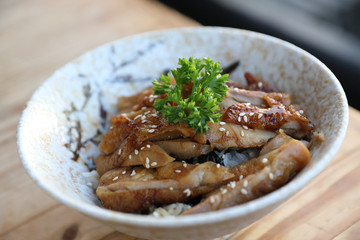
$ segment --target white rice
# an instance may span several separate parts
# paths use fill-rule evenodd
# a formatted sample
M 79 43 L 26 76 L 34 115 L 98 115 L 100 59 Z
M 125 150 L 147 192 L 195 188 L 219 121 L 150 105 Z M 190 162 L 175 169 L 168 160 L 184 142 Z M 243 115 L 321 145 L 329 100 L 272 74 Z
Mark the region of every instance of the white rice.
M 178 216 L 186 210 L 190 208 L 191 206 L 186 204 L 180 203 L 175 203 L 162 207 L 156 208 L 149 214 L 155 217 L 165 217 Z
M 87 185 L 93 189 L 96 190 L 97 187 L 99 183 L 99 175 L 97 171 L 95 170 L 93 170 L 89 172 L 83 172 L 82 175 L 86 185 Z

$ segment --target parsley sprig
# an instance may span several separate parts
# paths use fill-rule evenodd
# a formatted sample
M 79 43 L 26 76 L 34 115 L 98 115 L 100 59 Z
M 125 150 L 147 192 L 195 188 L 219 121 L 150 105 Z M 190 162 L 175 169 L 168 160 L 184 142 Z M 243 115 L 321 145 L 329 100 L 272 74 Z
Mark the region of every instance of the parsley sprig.
M 209 129 L 208 122 L 218 122 L 221 116 L 217 111 L 219 110 L 219 104 L 226 95 L 228 88 L 226 84 L 228 80 L 228 74 L 221 75 L 222 71 L 218 62 L 215 63 L 208 58 L 200 59 L 193 59 L 191 56 L 188 60 L 184 59 L 179 59 L 178 63 L 180 67 L 171 71 L 177 85 L 172 85 L 170 75 L 163 75 L 157 80 L 153 81 L 155 95 L 161 95 L 165 94 L 165 97 L 156 99 L 154 105 L 155 109 L 164 115 L 170 124 L 185 122 L 188 127 L 195 129 L 196 133 L 200 133 L 205 132 Z

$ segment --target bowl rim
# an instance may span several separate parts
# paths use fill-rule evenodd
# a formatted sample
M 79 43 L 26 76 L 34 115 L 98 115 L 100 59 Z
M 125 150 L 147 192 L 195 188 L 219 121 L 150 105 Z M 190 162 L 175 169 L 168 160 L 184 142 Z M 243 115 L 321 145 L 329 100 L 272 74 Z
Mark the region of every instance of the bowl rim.
M 120 41 L 125 41 L 135 37 L 149 38 L 154 35 L 189 32 L 207 32 L 247 35 L 253 38 L 258 38 L 278 44 L 305 57 L 318 66 L 329 76 L 329 80 L 333 82 L 341 96 L 344 113 L 341 120 L 342 124 L 338 132 L 338 136 L 335 141 L 329 144 L 327 148 L 327 153 L 321 160 L 314 163 L 312 169 L 297 177 L 279 189 L 262 197 L 256 199 L 243 204 L 211 212 L 185 216 L 169 217 L 158 218 L 147 215 L 140 215 L 118 212 L 110 210 L 63 195 L 41 182 L 35 172 L 30 168 L 31 157 L 28 157 L 22 146 L 22 142 L 27 140 L 22 138 L 23 124 L 29 110 L 26 107 L 22 112 L 17 129 L 17 143 L 18 153 L 24 167 L 33 181 L 52 197 L 63 204 L 84 214 L 104 221 L 120 223 L 125 223 L 128 225 L 135 225 L 143 227 L 150 227 L 154 228 L 163 227 L 179 228 L 196 224 L 203 225 L 219 222 L 223 220 L 230 220 L 256 212 L 267 208 L 285 200 L 302 188 L 311 180 L 322 171 L 338 151 L 345 136 L 349 118 L 349 114 L 347 100 L 343 89 L 340 83 L 332 72 L 318 59 L 306 51 L 284 40 L 260 33 L 241 29 L 225 27 L 213 27 L 198 26 L 196 27 L 188 27 L 151 31 L 133 35 L 113 41 L 111 41 L 88 51 L 68 63 L 70 64 L 89 52 L 91 52 L 110 44 Z M 48 77 L 36 90 L 28 102 L 30 102 L 41 90 L 49 79 Z M 66 65 L 56 70 L 60 72 Z

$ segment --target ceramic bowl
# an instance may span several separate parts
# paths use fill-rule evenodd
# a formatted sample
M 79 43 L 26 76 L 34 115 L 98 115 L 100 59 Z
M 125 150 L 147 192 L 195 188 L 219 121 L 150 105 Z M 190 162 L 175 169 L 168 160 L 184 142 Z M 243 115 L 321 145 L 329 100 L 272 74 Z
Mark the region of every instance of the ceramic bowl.
M 27 104 L 18 125 L 18 150 L 24 166 L 31 177 L 39 186 L 60 202 L 123 233 L 148 239 L 209 239 L 228 234 L 247 226 L 268 213 L 302 188 L 322 170 L 338 150 L 344 137 L 348 121 L 348 105 L 343 89 L 334 75 L 323 63 L 305 51 L 287 42 L 261 34 L 242 30 L 216 27 L 197 27 L 151 32 L 129 37 L 104 45 L 86 53 L 57 71 L 39 87 Z M 116 103 L 118 97 L 138 92 L 151 84 L 152 80 L 177 65 L 178 58 L 186 58 L 191 57 L 207 57 L 220 62 L 224 68 L 237 62 L 237 66 L 231 73 L 231 79 L 242 82 L 244 72 L 248 71 L 267 80 L 278 89 L 291 94 L 293 102 L 302 105 L 308 116 L 324 135 L 326 140 L 314 146 L 311 161 L 303 171 L 283 187 L 265 196 L 241 205 L 217 211 L 190 216 L 163 218 L 117 212 L 102 208 L 93 190 L 93 182 L 89 181 L 90 170 L 94 168 L 94 160 L 99 153 L 97 146 L 99 139 L 109 126 L 109 118 L 116 113 Z

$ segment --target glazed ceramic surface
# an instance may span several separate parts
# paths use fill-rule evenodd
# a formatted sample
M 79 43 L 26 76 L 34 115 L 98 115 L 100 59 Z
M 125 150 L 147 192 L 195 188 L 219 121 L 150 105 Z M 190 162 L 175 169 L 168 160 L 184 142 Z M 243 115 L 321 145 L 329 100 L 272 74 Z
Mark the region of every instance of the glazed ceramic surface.
M 145 33 L 107 44 L 85 54 L 54 73 L 33 95 L 22 115 L 18 129 L 18 150 L 24 166 L 35 182 L 52 196 L 68 206 L 111 226 L 120 231 L 137 237 L 156 239 L 209 239 L 234 232 L 252 223 L 269 212 L 300 189 L 320 172 L 336 153 L 344 137 L 348 119 L 347 101 L 339 82 L 326 66 L 308 53 L 286 42 L 264 35 L 252 32 L 234 29 L 211 27 L 198 27 Z M 95 182 L 90 181 L 91 170 L 95 168 L 94 161 L 99 153 L 97 146 L 101 136 L 109 127 L 109 118 L 116 113 L 117 97 L 133 95 L 151 84 L 153 79 L 177 66 L 178 58 L 187 58 L 191 56 L 199 58 L 208 57 L 221 63 L 224 68 L 235 63 L 236 68 L 231 72 L 230 78 L 236 81 L 244 82 L 243 72 L 250 72 L 265 79 L 280 90 L 291 94 L 293 102 L 301 105 L 306 111 L 307 115 L 324 135 L 326 140 L 311 148 L 312 158 L 308 166 L 289 183 L 275 192 L 245 204 L 218 211 L 190 216 L 163 218 L 122 213 L 104 209 L 94 193 Z

